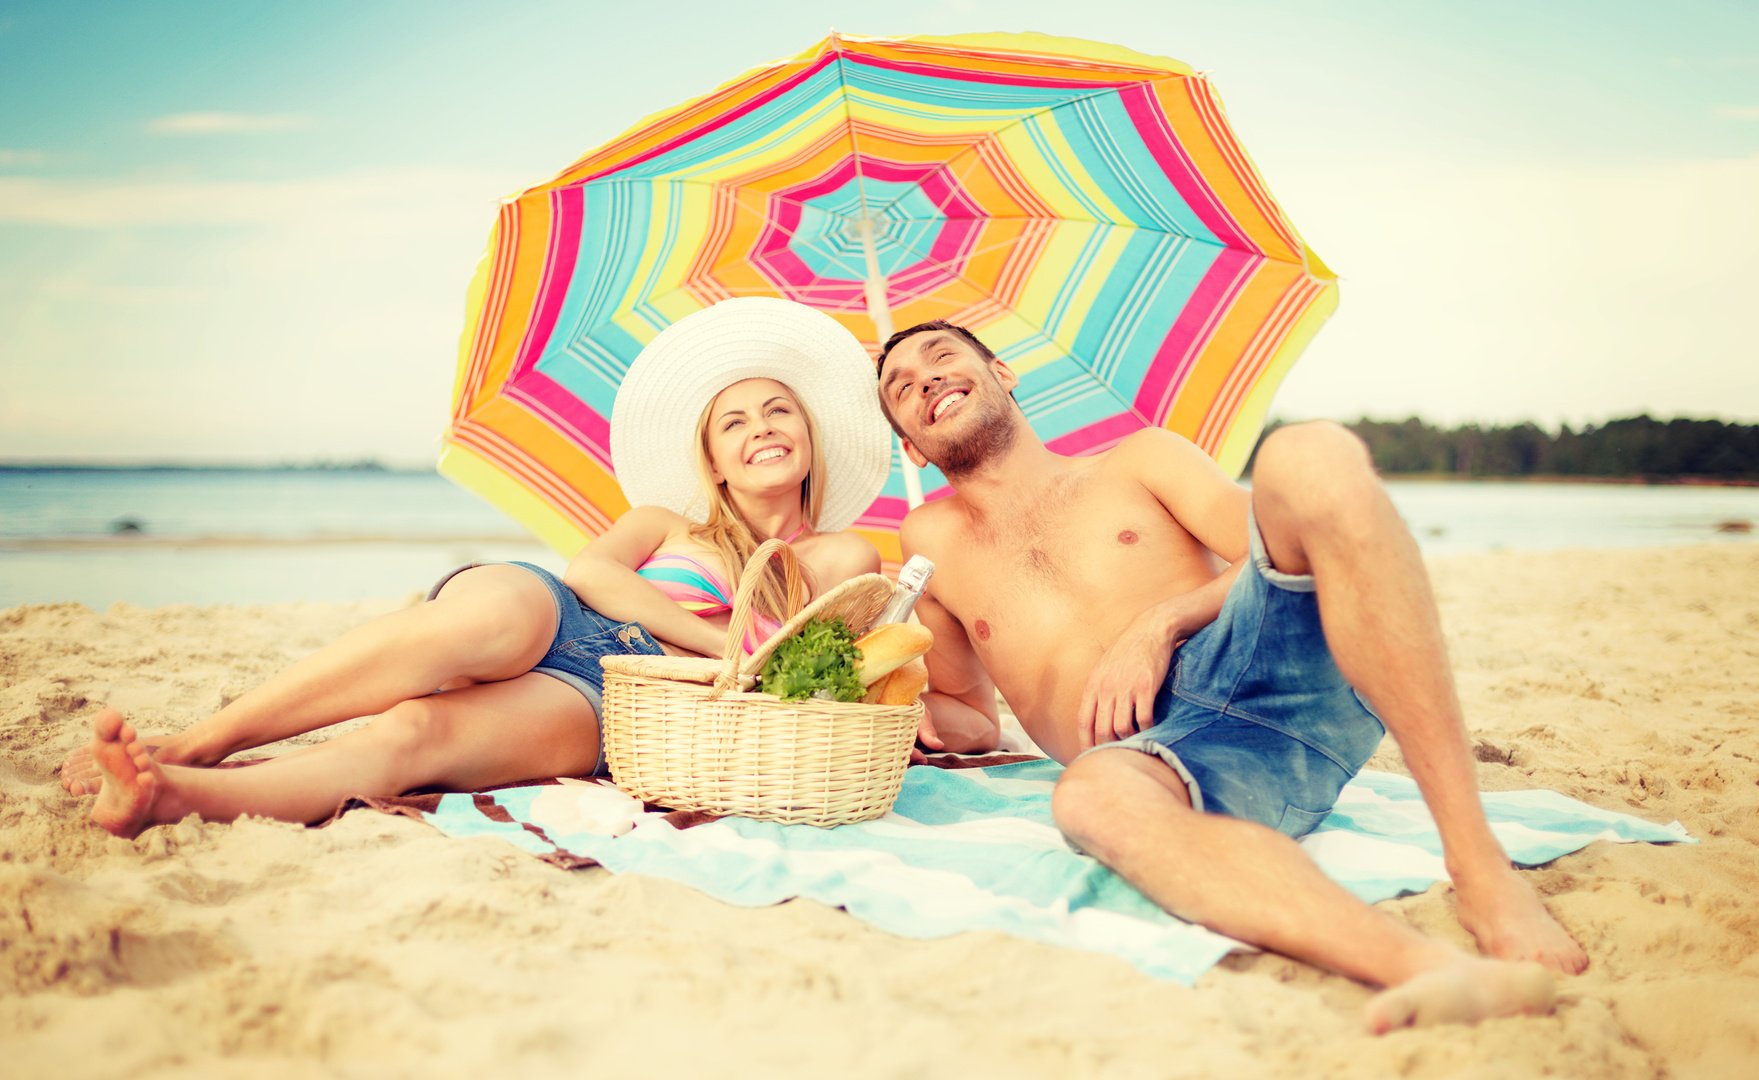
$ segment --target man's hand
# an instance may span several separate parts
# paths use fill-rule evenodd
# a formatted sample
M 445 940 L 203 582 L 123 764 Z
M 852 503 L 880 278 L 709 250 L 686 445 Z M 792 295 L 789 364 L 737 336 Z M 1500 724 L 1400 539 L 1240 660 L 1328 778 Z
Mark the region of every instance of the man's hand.
M 945 749 L 945 745 L 935 727 L 932 712 L 925 709 L 923 719 L 920 723 L 915 746 L 910 750 L 910 764 L 926 764 L 926 756 L 922 748 L 924 747 L 937 752 Z
M 1082 749 L 1121 739 L 1154 725 L 1153 705 L 1157 692 L 1166 679 L 1174 650 L 1194 633 L 1180 616 L 1181 605 L 1175 600 L 1153 606 L 1140 614 L 1098 661 L 1085 684 L 1078 718 L 1078 728 Z

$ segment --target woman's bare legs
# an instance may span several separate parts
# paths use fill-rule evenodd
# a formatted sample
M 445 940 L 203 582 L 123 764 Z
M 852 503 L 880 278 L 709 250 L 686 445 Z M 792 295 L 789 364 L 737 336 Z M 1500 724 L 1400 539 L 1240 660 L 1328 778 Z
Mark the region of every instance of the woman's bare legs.
M 391 796 L 424 786 L 466 791 L 520 780 L 590 772 L 599 755 L 599 725 L 590 704 L 576 689 L 547 675 L 530 673 L 516 678 L 399 702 L 360 729 L 249 768 L 219 770 L 163 765 L 152 757 L 120 714 L 107 708 L 96 718 L 90 751 L 104 779 L 91 816 L 95 822 L 115 834 L 130 837 L 154 825 L 177 821 L 193 812 L 208 821 L 230 821 L 247 813 L 306 824 L 328 818 L 343 799 L 358 795 Z
M 556 629 L 554 598 L 539 577 L 516 566 L 492 565 L 465 570 L 448 581 L 435 600 L 374 619 L 299 661 L 180 734 L 157 740 L 151 755 L 162 764 L 213 766 L 232 754 L 346 720 L 382 712 L 401 702 L 421 697 L 452 681 L 489 682 L 509 679 L 529 671 L 547 651 Z M 61 766 L 61 783 L 73 795 L 88 794 L 97 789 L 99 772 L 87 746 L 71 754 Z

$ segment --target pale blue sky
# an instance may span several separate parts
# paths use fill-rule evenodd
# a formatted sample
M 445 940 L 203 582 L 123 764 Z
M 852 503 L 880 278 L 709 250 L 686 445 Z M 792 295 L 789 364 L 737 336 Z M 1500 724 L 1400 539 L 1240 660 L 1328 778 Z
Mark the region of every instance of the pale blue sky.
M 1436 420 L 1598 420 L 1638 411 L 1759 420 L 1759 355 L 1752 343 L 1752 257 L 1759 239 L 1759 3 L 1731 3 L 1110 2 L 760 3 L 115 2 L 0 2 L 0 458 L 245 459 L 376 456 L 407 464 L 431 460 L 445 416 L 465 290 L 500 196 L 545 177 L 646 114 L 700 93 L 754 64 L 799 52 L 833 27 L 859 35 L 1034 30 L 1119 42 L 1211 71 L 1237 130 L 1298 227 L 1343 277 L 1343 304 L 1287 381 L 1274 411 L 1286 417 L 1420 414 Z

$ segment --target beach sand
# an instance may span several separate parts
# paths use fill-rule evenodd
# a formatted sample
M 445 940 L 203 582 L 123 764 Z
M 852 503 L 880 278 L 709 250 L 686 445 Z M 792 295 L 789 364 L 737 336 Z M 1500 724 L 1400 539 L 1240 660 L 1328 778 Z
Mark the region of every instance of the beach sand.
M 1759 1052 L 1759 545 L 1732 544 L 1660 551 L 1493 554 L 1439 558 L 1431 564 L 1486 789 L 1544 787 L 1657 821 L 1683 821 L 1699 845 L 1594 845 L 1529 874 L 1593 961 L 1588 974 L 1565 981 L 1556 1015 L 1368 1037 L 1360 1028 L 1367 988 L 1275 956 L 1233 956 L 1191 988 L 1155 981 L 1116 960 L 981 933 L 928 942 L 900 940 L 814 902 L 737 910 L 667 881 L 552 868 L 495 840 L 450 840 L 418 822 L 360 810 L 321 830 L 251 819 L 227 826 L 188 821 L 124 842 L 86 824 L 88 802 L 67 797 L 50 773 L 104 701 L 120 706 L 147 733 L 180 728 L 357 621 L 405 602 L 248 608 L 31 606 L 0 612 L 0 1071 L 18 1077 L 399 1075 L 1182 1076 L 1754 1076 Z M 1446 885 L 1385 905 L 1425 930 L 1465 945 Z M 1401 767 L 1389 741 L 1373 766 Z

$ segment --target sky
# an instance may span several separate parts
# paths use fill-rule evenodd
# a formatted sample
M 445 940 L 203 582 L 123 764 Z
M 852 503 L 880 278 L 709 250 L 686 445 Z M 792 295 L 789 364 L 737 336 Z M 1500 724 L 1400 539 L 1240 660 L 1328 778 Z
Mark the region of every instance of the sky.
M 377 458 L 400 466 L 432 462 L 445 421 L 468 285 L 501 198 L 542 179 L 646 116 L 837 31 L 886 36 L 1025 29 L 1109 41 L 1182 60 L 1211 75 L 1238 134 L 1297 228 L 1341 278 L 1341 307 L 1296 365 L 1271 410 L 1283 419 L 1422 416 L 1436 422 L 1590 423 L 1641 412 L 1759 422 L 1753 271 L 1759 233 L 1759 2 L 1305 0 L 941 0 L 892 4 L 382 0 L 0 0 L 0 460 L 259 461 Z

